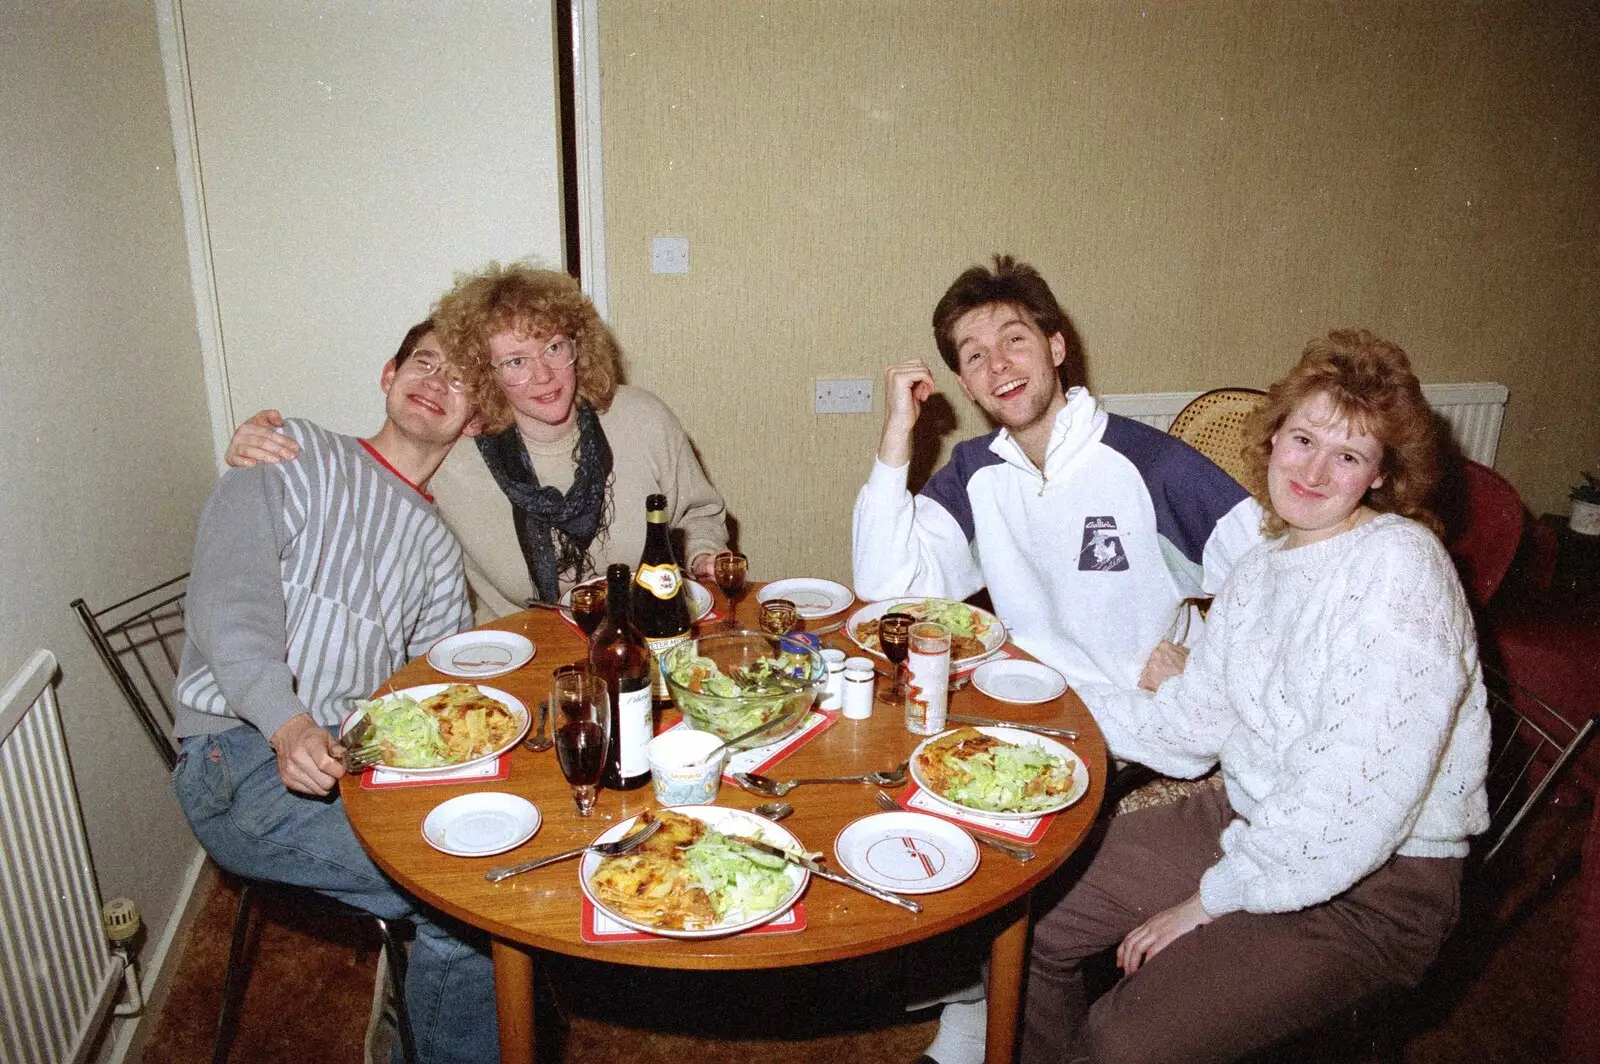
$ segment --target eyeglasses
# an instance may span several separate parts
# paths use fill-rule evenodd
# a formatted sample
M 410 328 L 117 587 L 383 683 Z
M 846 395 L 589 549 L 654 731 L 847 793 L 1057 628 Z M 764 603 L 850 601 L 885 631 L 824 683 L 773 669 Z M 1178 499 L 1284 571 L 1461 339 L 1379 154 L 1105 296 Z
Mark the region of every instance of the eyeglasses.
M 549 371 L 555 372 L 574 364 L 578 356 L 575 346 L 569 338 L 562 336 L 551 340 L 537 355 L 520 355 L 491 364 L 503 385 L 513 387 L 526 383 L 532 377 L 535 360 L 542 362 Z
M 439 374 L 445 386 L 450 392 L 458 394 L 463 393 L 466 387 L 465 382 L 449 368 L 443 360 L 422 355 L 412 355 L 405 364 L 416 368 L 417 376 L 424 378 Z

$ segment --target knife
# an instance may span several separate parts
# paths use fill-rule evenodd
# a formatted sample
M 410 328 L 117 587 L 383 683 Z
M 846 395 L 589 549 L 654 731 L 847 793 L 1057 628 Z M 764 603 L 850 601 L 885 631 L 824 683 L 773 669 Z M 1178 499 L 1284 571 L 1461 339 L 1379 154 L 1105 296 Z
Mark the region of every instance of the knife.
M 904 908 L 914 913 L 920 913 L 922 909 L 919 903 L 873 886 L 852 877 L 823 868 L 815 860 L 793 854 L 779 847 L 746 837 L 729 834 L 728 838 L 740 844 L 806 869 L 817 877 L 851 887 L 878 899 Z
M 1006 727 L 1049 735 L 1069 740 L 1076 740 L 1080 738 L 1079 733 L 1073 730 L 1057 728 L 1028 723 L 953 713 L 947 713 L 947 721 L 972 725 Z

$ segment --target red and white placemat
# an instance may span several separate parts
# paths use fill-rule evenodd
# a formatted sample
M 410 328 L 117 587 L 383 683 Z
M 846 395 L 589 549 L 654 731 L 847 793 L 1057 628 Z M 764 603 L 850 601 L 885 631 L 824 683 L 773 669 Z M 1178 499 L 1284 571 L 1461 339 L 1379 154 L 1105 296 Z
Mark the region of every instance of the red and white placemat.
M 956 813 L 948 806 L 938 802 L 926 795 L 915 781 L 909 781 L 904 789 L 893 795 L 897 803 L 904 809 L 933 815 L 957 823 L 969 824 L 986 832 L 1028 843 L 1038 842 L 1044 836 L 1056 814 L 1020 819 L 1000 819 L 973 812 Z
M 444 772 L 427 776 L 415 776 L 377 767 L 368 768 L 362 775 L 361 786 L 363 790 L 378 790 L 503 780 L 509 777 L 510 757 L 508 751 L 496 758 L 450 772 Z
M 585 943 L 598 944 L 648 941 L 652 940 L 669 941 L 668 938 L 631 928 L 615 920 L 599 909 L 585 896 L 581 902 L 580 937 Z M 803 902 L 797 902 L 787 912 L 771 921 L 737 934 L 742 935 L 755 935 L 793 933 L 803 930 L 808 924 Z

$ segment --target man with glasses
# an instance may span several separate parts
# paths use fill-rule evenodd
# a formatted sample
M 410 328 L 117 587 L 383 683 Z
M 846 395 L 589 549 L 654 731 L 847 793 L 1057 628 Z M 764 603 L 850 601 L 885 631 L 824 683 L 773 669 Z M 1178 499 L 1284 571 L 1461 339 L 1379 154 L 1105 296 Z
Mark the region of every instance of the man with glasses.
M 414 327 L 380 376 L 387 414 L 380 430 L 366 440 L 343 436 L 298 419 L 282 425 L 299 458 L 229 471 L 214 488 L 200 517 L 187 600 L 186 637 L 176 689 L 175 734 L 182 742 L 173 788 L 196 835 L 216 863 L 237 874 L 314 889 L 385 918 L 413 920 L 417 930 L 406 991 L 420 1061 L 491 1061 L 499 1059 L 491 965 L 483 945 L 401 892 L 372 864 L 356 840 L 336 791 L 344 751 L 333 736 L 352 699 L 365 698 L 399 668 L 439 639 L 472 626 L 460 550 L 426 490 L 430 479 L 461 434 L 476 434 L 475 413 L 462 383 L 447 366 L 429 322 Z
M 1071 327 L 1044 279 L 1031 266 L 997 255 L 993 271 L 978 265 L 961 274 L 940 300 L 932 316 L 936 345 L 963 392 L 998 428 L 961 444 L 914 498 L 906 488 L 914 427 L 936 383 L 927 362 L 914 359 L 889 366 L 885 373 L 885 422 L 872 473 L 858 496 L 852 525 L 855 590 L 866 599 L 922 594 L 961 600 L 984 588 L 1016 644 L 1062 673 L 1069 682 L 1152 686 L 1181 667 L 1185 651 L 1163 638 L 1182 628 L 1191 610 L 1185 600 L 1214 595 L 1235 561 L 1260 540 L 1261 510 L 1240 485 L 1188 445 L 1137 422 L 1106 413 L 1087 390 L 1064 379 Z M 984 1018 L 980 986 L 956 994 L 928 1056 L 942 1064 L 982 1060 Z

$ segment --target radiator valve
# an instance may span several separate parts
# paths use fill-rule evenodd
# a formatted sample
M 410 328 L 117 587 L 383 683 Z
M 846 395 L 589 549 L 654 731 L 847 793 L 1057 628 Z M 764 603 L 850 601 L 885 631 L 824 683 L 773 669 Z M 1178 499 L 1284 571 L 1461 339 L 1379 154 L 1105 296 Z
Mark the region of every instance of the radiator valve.
M 114 1015 L 121 1017 L 139 1016 L 143 1009 L 142 994 L 138 979 L 133 946 L 141 927 L 141 920 L 137 907 L 131 899 L 120 897 L 109 901 L 102 907 L 102 924 L 114 954 L 121 963 L 127 992 L 127 1000 L 115 1008 Z

